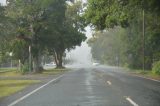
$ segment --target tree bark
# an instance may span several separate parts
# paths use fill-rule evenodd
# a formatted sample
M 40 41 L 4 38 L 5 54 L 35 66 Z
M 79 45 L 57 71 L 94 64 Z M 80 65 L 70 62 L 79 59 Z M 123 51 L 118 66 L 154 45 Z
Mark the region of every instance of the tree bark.
M 59 63 L 57 68 L 63 68 L 62 61 L 63 63 L 62 58 L 62 54 L 58 54 L 58 61 Z
M 33 72 L 36 73 L 38 72 L 38 66 L 39 68 L 38 61 L 37 57 L 34 57 L 33 62 Z
M 56 51 L 54 49 L 54 60 L 56 64 L 56 66 L 58 66 L 58 62 L 57 55 Z
M 34 57 L 33 62 L 33 72 L 36 73 L 41 73 L 43 71 L 43 67 L 41 65 L 41 58 L 40 60 L 41 57 L 39 52 L 37 55 L 37 56 Z
M 63 66 L 63 62 L 62 58 L 63 56 L 63 52 L 55 51 L 54 52 L 54 57 L 56 65 L 56 68 L 65 68 Z

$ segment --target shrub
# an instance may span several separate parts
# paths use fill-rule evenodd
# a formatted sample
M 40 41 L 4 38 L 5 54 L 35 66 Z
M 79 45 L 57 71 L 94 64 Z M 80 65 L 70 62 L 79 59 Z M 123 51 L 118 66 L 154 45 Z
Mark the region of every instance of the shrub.
M 156 74 L 160 75 L 160 61 L 158 61 L 154 63 L 152 68 L 152 72 L 155 74 Z
M 22 67 L 22 73 L 26 73 L 29 72 L 29 68 L 28 64 L 24 64 Z

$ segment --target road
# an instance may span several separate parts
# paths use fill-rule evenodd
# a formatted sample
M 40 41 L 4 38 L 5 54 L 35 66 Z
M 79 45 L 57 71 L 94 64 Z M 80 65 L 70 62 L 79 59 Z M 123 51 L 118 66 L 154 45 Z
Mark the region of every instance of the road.
M 121 71 L 122 69 L 115 68 L 109 67 L 99 67 L 95 68 L 83 68 L 75 69 L 65 74 L 61 77 L 57 79 L 50 82 L 41 88 L 24 98 L 17 99 L 19 100 L 14 104 L 9 105 L 11 106 L 160 106 L 160 82 L 158 82 L 142 78 L 136 76 L 130 75 Z

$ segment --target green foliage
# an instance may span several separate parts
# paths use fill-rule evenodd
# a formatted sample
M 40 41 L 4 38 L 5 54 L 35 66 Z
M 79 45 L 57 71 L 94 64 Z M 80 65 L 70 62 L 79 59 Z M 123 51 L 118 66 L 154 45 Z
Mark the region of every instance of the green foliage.
M 120 53 L 120 57 L 122 57 L 120 63 L 120 64 L 125 65 L 126 64 L 131 68 L 141 69 L 143 65 L 143 38 L 142 34 L 143 30 L 142 23 L 143 25 L 143 15 L 142 13 L 144 9 L 144 18 L 145 24 L 144 22 L 145 28 L 144 45 L 145 57 L 144 55 L 145 61 L 145 69 L 151 69 L 153 62 L 153 60 L 157 60 L 156 61 L 160 60 L 160 42 L 159 44 L 160 36 L 160 12 L 159 14 L 160 6 L 160 2 L 156 0 L 141 0 L 143 1 L 135 0 L 88 0 L 88 5 L 84 16 L 86 20 L 87 23 L 92 25 L 94 29 L 103 30 L 107 30 L 107 32 L 109 28 L 116 29 L 116 26 L 120 26 L 124 28 L 125 32 L 123 33 L 117 33 L 111 32 L 112 37 L 108 38 L 104 36 L 99 37 L 97 41 L 91 41 L 94 43 L 89 45 L 92 47 L 92 51 L 94 58 L 98 58 L 101 61 L 108 61 L 112 60 L 110 64 L 113 64 L 115 59 L 115 53 L 121 52 Z M 114 51 L 110 55 L 106 53 L 107 49 L 109 51 Z M 105 42 L 106 46 L 102 46 L 103 40 Z M 112 46 L 112 49 L 110 49 L 109 45 L 115 45 L 117 46 Z M 115 51 L 117 47 L 120 48 L 118 52 Z M 118 37 L 114 40 L 111 40 L 116 36 Z M 118 39 L 120 35 L 119 43 L 117 44 Z M 123 49 L 122 50 L 119 46 L 121 45 Z M 110 39 L 105 41 L 104 40 L 104 39 Z M 102 43 L 98 44 L 98 42 L 102 42 Z
M 88 0 L 88 4 L 87 8 L 85 12 L 85 16 L 87 23 L 91 23 L 96 29 L 102 30 L 106 28 L 112 28 L 115 26 L 119 26 L 126 27 L 130 25 L 130 20 L 132 20 L 135 16 L 135 12 L 136 14 L 138 9 L 138 11 L 143 9 L 143 10 L 151 12 L 157 14 L 159 14 L 160 6 L 160 2 L 156 0 L 141 0 L 143 1 L 135 0 Z
M 122 40 L 124 35 L 126 34 L 126 33 L 125 29 L 118 27 L 114 29 L 110 29 L 106 31 L 102 32 L 97 32 L 95 33 L 93 38 L 92 38 L 88 41 L 89 45 L 93 48 L 91 50 L 93 58 L 97 60 L 102 63 L 112 65 L 121 65 L 121 66 L 125 64 L 126 61 L 126 57 L 124 55 L 126 48 L 125 42 Z
M 85 19 L 86 17 L 87 23 L 91 23 L 92 25 L 96 27 L 96 29 L 102 30 L 106 28 L 106 27 L 109 28 L 113 28 L 115 26 L 119 25 L 124 26 L 124 27 L 128 25 L 128 19 L 129 17 L 127 10 L 128 12 L 127 8 L 123 8 L 126 7 L 125 1 L 121 0 L 120 1 L 114 0 L 89 0 L 88 2 L 88 6 L 85 12 L 85 17 L 84 15 Z
M 43 33 L 46 36 L 41 36 L 40 39 L 41 39 L 46 43 L 44 43 L 49 52 L 54 55 L 56 63 L 60 65 L 61 68 L 62 66 L 62 58 L 64 54 L 65 50 L 70 50 L 75 48 L 75 46 L 80 45 L 82 41 L 84 41 L 86 38 L 83 32 L 84 30 L 83 19 L 82 21 L 79 13 L 81 5 L 79 2 L 75 4 L 71 5 L 67 5 L 67 8 L 64 1 L 57 1 L 57 3 L 55 5 L 54 3 L 49 6 L 51 6 L 49 10 L 50 11 L 47 11 L 48 20 L 46 24 L 46 28 Z M 53 12 L 54 11 L 56 12 Z
M 72 2 L 72 5 L 67 4 L 66 0 L 8 0 L 7 2 L 8 4 L 4 7 L 0 6 L 0 44 L 4 44 L 8 46 L 4 48 L 8 48 L 3 52 L 13 52 L 13 55 L 14 59 L 21 60 L 22 65 L 24 65 L 29 62 L 28 61 L 29 53 L 28 49 L 30 45 L 31 49 L 31 56 L 32 62 L 34 65 L 33 70 L 38 71 L 39 68 L 41 63 L 41 58 L 44 53 L 46 53 L 46 50 L 57 58 L 59 63 L 62 65 L 62 58 L 65 51 L 68 50 L 75 48 L 75 46 L 80 45 L 82 41 L 83 41 L 87 38 L 84 35 L 84 20 L 81 16 L 80 14 L 82 9 L 82 5 L 81 2 Z M 2 49 L 5 47 L 1 47 L 3 45 L 0 45 L 0 52 L 2 54 Z
M 160 75 L 160 61 L 158 61 L 153 64 L 152 72 L 155 74 L 156 74 Z
M 28 63 L 24 63 L 26 64 L 22 65 L 21 70 L 22 70 L 22 74 L 23 72 L 24 74 L 28 72 L 29 72 L 29 67 Z
M 15 54 L 13 54 L 15 59 L 20 59 L 22 64 L 23 64 L 27 61 L 25 60 L 28 60 L 29 50 L 28 52 L 29 44 L 29 43 L 23 40 L 17 39 L 13 40 L 11 43 L 11 48 L 10 46 L 11 50 L 9 51 L 11 51 Z
M 5 7 L 0 5 L 0 64 L 4 61 L 6 61 L 6 52 L 9 52 L 8 47 L 9 46 L 8 42 L 11 38 L 12 40 L 13 31 L 14 33 L 13 29 L 14 31 L 14 26 L 10 23 L 12 23 L 12 20 L 8 17 L 5 15 Z

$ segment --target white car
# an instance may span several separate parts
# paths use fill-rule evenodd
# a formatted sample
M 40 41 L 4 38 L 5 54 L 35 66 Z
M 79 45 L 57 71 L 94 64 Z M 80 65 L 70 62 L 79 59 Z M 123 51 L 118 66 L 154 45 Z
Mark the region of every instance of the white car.
M 53 62 L 46 64 L 44 65 L 46 66 L 53 66 L 57 65 Z
M 94 63 L 91 65 L 96 66 L 100 65 L 98 64 L 100 63 Z

